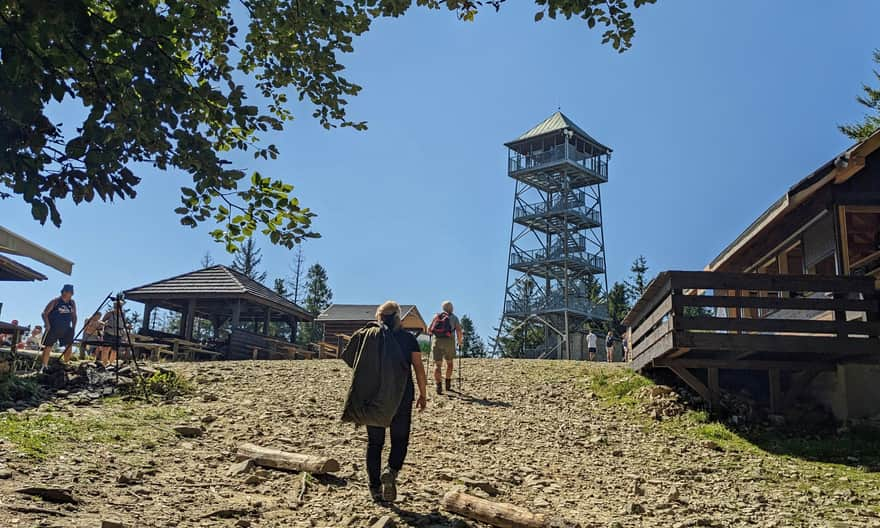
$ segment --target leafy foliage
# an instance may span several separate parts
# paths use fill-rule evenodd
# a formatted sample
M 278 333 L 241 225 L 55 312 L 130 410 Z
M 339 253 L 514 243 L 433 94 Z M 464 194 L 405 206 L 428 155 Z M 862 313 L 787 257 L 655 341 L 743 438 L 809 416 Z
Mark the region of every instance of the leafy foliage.
M 126 392 L 130 396 L 147 401 L 151 401 L 157 398 L 164 400 L 172 400 L 176 398 L 192 392 L 192 385 L 188 380 L 174 372 L 170 371 L 158 371 L 149 376 L 142 376 L 135 378 L 134 383 L 127 388 Z
M 631 307 L 629 301 L 626 287 L 623 283 L 615 282 L 612 286 L 608 294 L 608 308 L 611 319 L 611 329 L 619 334 L 623 331 L 621 324 L 623 319 L 628 313 Z
M 864 95 L 858 96 L 856 101 L 870 110 L 861 122 L 852 124 L 838 126 L 839 130 L 852 139 L 858 141 L 862 141 L 866 139 L 880 128 L 880 84 L 875 89 L 867 84 L 863 84 L 863 88 Z M 873 51 L 873 62 L 880 66 L 880 49 Z M 873 71 L 877 81 L 880 81 L 880 70 Z
M 344 77 L 339 55 L 354 52 L 353 38 L 368 31 L 374 19 L 404 15 L 412 6 L 454 12 L 461 20 L 472 20 L 486 5 L 499 10 L 506 0 L 358 0 L 352 1 L 240 0 L 241 9 L 230 0 L 154 0 L 138 2 L 119 0 L 8 0 L 0 6 L 0 133 L 5 147 L 0 155 L 0 197 L 17 196 L 29 204 L 34 219 L 60 225 L 59 201 L 71 200 L 75 203 L 135 198 L 140 178 L 133 169 L 140 163 L 186 172 L 193 182 L 181 188 L 180 223 L 191 228 L 213 220 L 212 237 L 232 251 L 259 230 L 275 244 L 290 247 L 317 234 L 310 229 L 314 213 L 299 204 L 291 184 L 234 166 L 227 157 L 235 151 L 252 153 L 255 158 L 277 158 L 278 148 L 261 142 L 261 134 L 280 130 L 293 118 L 288 93 L 313 107 L 312 115 L 326 128 L 340 127 L 366 128 L 366 124 L 346 117 L 347 101 L 362 89 Z M 539 9 L 534 18 L 582 18 L 588 27 L 605 26 L 603 40 L 621 52 L 629 48 L 636 29 L 626 0 L 534 0 Z M 59 103 L 81 105 L 86 112 L 81 122 L 64 125 L 52 121 L 48 109 Z M 636 8 L 657 0 L 633 0 Z
M 488 355 L 485 345 L 482 339 L 476 331 L 472 320 L 467 315 L 463 315 L 460 320 L 463 336 L 463 341 L 460 352 L 463 357 L 484 358 Z
M 259 271 L 258 267 L 261 263 L 262 259 L 260 249 L 256 247 L 255 243 L 252 238 L 248 238 L 242 245 L 240 251 L 235 254 L 233 261 L 232 268 L 242 273 L 252 279 L 261 283 L 266 280 L 267 275 L 265 271 Z
M 10 372 L 0 373 L 0 402 L 13 402 L 21 400 L 28 400 L 32 398 L 39 398 L 42 394 L 42 390 L 39 384 L 32 379 L 19 377 Z

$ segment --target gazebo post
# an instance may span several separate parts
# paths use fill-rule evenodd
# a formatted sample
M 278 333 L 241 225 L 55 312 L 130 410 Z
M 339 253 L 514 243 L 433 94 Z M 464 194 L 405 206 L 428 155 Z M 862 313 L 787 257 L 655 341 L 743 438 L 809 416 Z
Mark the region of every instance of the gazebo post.
M 195 314 L 196 304 L 196 299 L 193 298 L 188 300 L 186 312 L 184 330 L 184 339 L 191 340 L 193 335 L 194 318 Z
M 269 330 L 271 319 L 271 308 L 266 307 L 264 318 L 263 330 L 262 334 L 269 337 Z
M 142 323 L 142 331 L 149 330 L 150 326 L 152 313 L 155 307 L 155 305 L 151 303 L 144 303 L 144 313 Z
M 239 298 L 233 306 L 231 326 L 231 331 L 238 329 L 240 325 L 241 305 L 241 301 Z
M 298 325 L 298 321 L 296 317 L 292 316 L 288 316 L 288 323 L 291 330 L 290 335 L 290 342 L 295 344 L 297 340 Z

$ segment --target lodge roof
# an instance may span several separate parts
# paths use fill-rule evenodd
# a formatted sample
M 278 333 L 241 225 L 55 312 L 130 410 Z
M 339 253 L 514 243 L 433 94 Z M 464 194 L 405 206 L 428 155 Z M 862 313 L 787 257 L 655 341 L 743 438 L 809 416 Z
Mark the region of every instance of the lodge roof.
M 556 133 L 567 129 L 596 145 L 610 152 L 610 148 L 606 147 L 596 140 L 560 111 L 557 111 L 540 123 L 522 134 L 516 139 L 507 143 L 506 146 L 510 146 L 521 142 L 527 140 Z
M 339 321 L 371 321 L 375 319 L 376 310 L 380 305 L 359 304 L 332 304 L 317 316 L 316 321 L 320 322 Z M 416 308 L 415 305 L 401 305 L 401 319 L 404 319 L 412 310 Z
M 216 265 L 133 288 L 125 291 L 126 298 L 141 302 L 168 299 L 192 298 L 197 299 L 240 299 L 253 302 L 297 317 L 302 320 L 310 321 L 314 319 L 314 315 L 264 285 L 229 267 L 221 265 Z
M 756 219 L 714 259 L 705 267 L 707 271 L 716 271 L 737 254 L 739 250 L 766 230 L 775 222 L 788 214 L 821 189 L 829 185 L 843 183 L 860 171 L 865 165 L 866 157 L 880 148 L 880 129 L 866 139 L 857 143 L 831 159 L 795 184 Z

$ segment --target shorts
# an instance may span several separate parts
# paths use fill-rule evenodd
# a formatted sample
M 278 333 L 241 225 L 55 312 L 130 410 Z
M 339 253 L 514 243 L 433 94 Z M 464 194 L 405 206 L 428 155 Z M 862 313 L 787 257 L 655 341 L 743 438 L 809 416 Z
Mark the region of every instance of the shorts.
M 588 351 L 591 356 L 595 356 L 597 352 L 597 349 L 594 347 L 590 347 L 589 346 Z
M 58 343 L 63 347 L 66 348 L 72 345 L 74 340 L 74 329 L 71 327 L 65 327 L 57 328 L 51 327 L 45 335 L 42 343 L 43 347 L 51 347 Z
M 431 351 L 433 359 L 436 363 L 442 360 L 451 361 L 455 359 L 455 342 L 453 337 L 445 337 L 433 336 L 431 343 Z

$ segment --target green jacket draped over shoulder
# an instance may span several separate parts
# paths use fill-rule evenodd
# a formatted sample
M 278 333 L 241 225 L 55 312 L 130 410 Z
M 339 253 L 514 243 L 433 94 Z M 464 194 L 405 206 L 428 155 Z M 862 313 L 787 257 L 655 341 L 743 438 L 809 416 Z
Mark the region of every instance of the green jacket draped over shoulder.
M 342 416 L 342 421 L 371 426 L 388 427 L 397 411 L 411 375 L 409 363 L 405 361 L 399 346 L 390 329 L 378 323 L 370 323 L 354 334 L 342 353 L 342 359 L 353 369 L 351 381 Z

